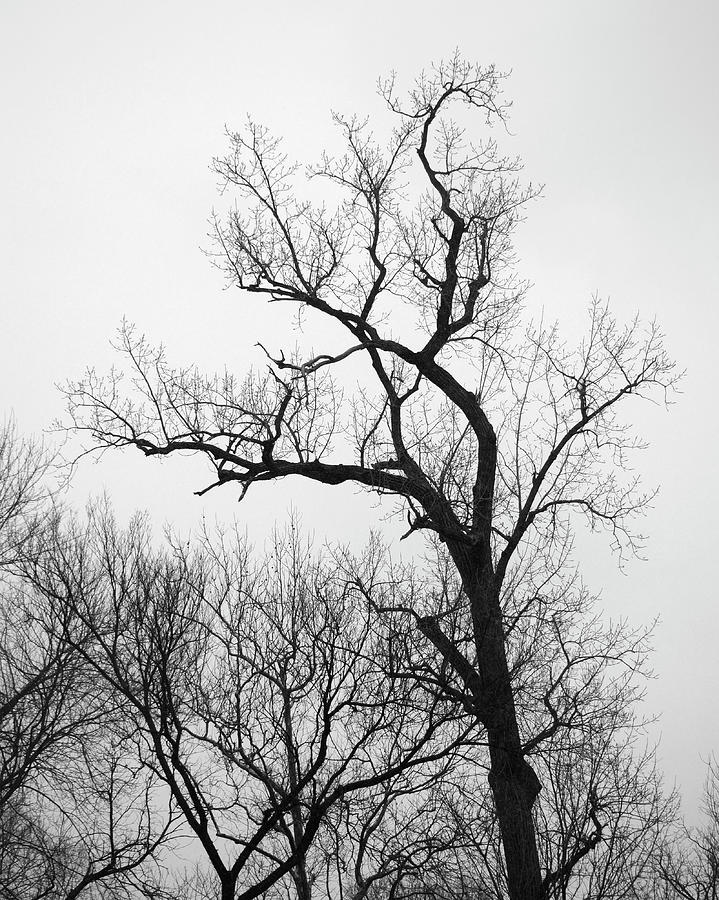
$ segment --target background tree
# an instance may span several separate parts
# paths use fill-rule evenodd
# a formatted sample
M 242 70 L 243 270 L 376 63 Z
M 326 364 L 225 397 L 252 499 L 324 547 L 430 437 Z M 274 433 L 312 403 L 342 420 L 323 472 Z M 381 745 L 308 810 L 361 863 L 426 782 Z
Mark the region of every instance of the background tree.
M 61 624 L 68 626 L 21 575 L 31 560 L 35 565 L 47 550 L 60 513 L 53 503 L 48 476 L 51 458 L 41 447 L 20 437 L 11 421 L 0 428 L 0 895 L 8 900 L 31 900 L 48 897 L 69 899 L 110 889 L 115 897 L 134 896 L 157 881 L 153 857 L 168 834 L 173 817 L 160 815 L 152 802 L 151 779 L 128 765 L 127 743 L 117 729 L 109 694 L 99 689 L 80 653 L 63 639 Z M 77 642 L 84 645 L 89 637 L 85 631 Z
M 237 534 L 205 538 L 195 551 L 179 540 L 163 551 L 152 548 L 146 522 L 138 518 L 124 533 L 116 527 L 106 507 L 93 510 L 86 524 L 57 530 L 52 547 L 28 575 L 65 625 L 61 635 L 107 687 L 134 745 L 136 765 L 164 784 L 190 835 L 197 839 L 215 886 L 208 889 L 224 899 L 289 895 L 308 900 L 322 874 L 327 879 L 326 848 L 338 805 L 366 806 L 386 782 L 402 783 L 405 794 L 437 779 L 453 753 L 471 742 L 476 723 L 464 721 L 444 698 L 416 691 L 413 683 L 402 677 L 403 642 L 381 628 L 366 605 L 358 605 L 342 571 L 328 561 L 314 561 L 294 530 L 285 538 L 275 538 L 269 558 L 256 564 Z M 362 567 L 373 568 L 371 553 Z
M 655 856 L 656 865 L 653 870 L 654 892 L 650 896 L 660 898 L 682 898 L 686 900 L 714 900 L 719 894 L 719 767 L 715 758 L 708 763 L 703 808 L 705 823 L 699 827 L 688 827 L 682 823 L 657 849 Z
M 0 563 L 4 570 L 17 560 L 23 547 L 37 530 L 46 512 L 49 496 L 48 471 L 52 463 L 52 456 L 40 445 L 24 438 L 19 434 L 14 421 L 11 417 L 0 425 Z
M 676 378 L 656 327 L 620 326 L 598 300 L 592 304 L 587 335 L 574 350 L 566 346 L 555 329 L 523 319 L 524 286 L 514 274 L 511 234 L 534 190 L 519 186 L 517 160 L 502 154 L 490 131 L 476 143 L 469 142 L 462 122 L 447 117 L 450 106 L 463 118 L 479 115 L 487 128 L 504 120 L 500 73 L 453 59 L 420 77 L 404 101 L 390 79 L 380 90 L 398 124 L 383 149 L 359 119 L 336 119 L 348 149 L 339 159 L 326 158 L 309 173 L 330 183 L 334 212 L 301 198 L 295 169 L 266 130 L 252 123 L 231 137 L 231 153 L 216 162 L 216 171 L 239 198 L 240 206 L 216 224 L 218 262 L 241 291 L 264 294 L 328 324 L 327 348 L 289 357 L 268 355 L 271 372 L 238 381 L 228 374 L 207 378 L 190 369 L 175 370 L 133 330 L 125 330 L 121 343 L 131 365 L 133 390 L 123 391 L 116 375 L 101 379 L 93 374 L 67 391 L 74 426 L 90 432 L 99 447 L 134 445 L 149 457 L 191 450 L 204 454 L 215 470 L 213 486 L 237 481 L 243 494 L 254 484 L 296 475 L 331 485 L 351 482 L 396 499 L 408 516 L 409 532 L 430 531 L 444 544 L 460 583 L 469 631 L 449 637 L 439 608 L 423 610 L 416 627 L 435 650 L 438 668 L 450 665 L 487 737 L 488 779 L 503 845 L 510 898 L 539 898 L 551 873 L 542 871 L 533 812 L 541 785 L 530 759 L 538 734 L 527 733 L 512 657 L 531 636 L 538 609 L 545 625 L 552 623 L 551 605 L 560 571 L 569 563 L 575 514 L 583 514 L 592 528 L 606 528 L 620 549 L 637 547 L 631 520 L 648 502 L 628 468 L 627 455 L 639 445 L 617 414 L 631 396 L 663 395 Z M 573 726 L 555 705 L 557 688 L 543 695 L 549 735 Z M 367 377 L 341 391 L 340 368 L 353 358 L 366 364 Z M 556 635 L 560 655 L 568 649 Z

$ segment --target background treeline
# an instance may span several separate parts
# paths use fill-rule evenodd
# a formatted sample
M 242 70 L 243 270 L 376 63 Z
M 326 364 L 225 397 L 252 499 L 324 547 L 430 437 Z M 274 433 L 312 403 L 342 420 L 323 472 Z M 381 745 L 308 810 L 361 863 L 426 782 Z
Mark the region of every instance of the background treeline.
M 451 620 L 458 591 L 440 543 L 420 567 L 395 567 L 377 541 L 358 557 L 338 548 L 317 553 L 292 522 L 260 555 L 235 531 L 202 534 L 192 540 L 154 539 L 143 516 L 120 530 L 106 501 L 95 503 L 81 516 L 61 507 L 47 491 L 48 456 L 5 424 L 0 442 L 3 478 L 0 499 L 3 628 L 0 649 L 0 890 L 2 898 L 149 897 L 349 897 L 495 898 L 505 896 L 505 875 L 496 818 L 486 782 L 487 754 L 485 736 L 406 613 L 442 596 Z M 542 784 L 535 812 L 548 896 L 607 898 L 712 898 L 719 886 L 719 813 L 716 770 L 709 771 L 705 825 L 699 830 L 682 826 L 674 793 L 665 793 L 634 709 L 646 656 L 646 634 L 603 628 L 581 593 L 564 583 L 561 601 L 516 644 L 512 660 L 518 703 L 527 731 L 544 721 L 548 705 L 562 728 L 544 729 L 530 753 Z

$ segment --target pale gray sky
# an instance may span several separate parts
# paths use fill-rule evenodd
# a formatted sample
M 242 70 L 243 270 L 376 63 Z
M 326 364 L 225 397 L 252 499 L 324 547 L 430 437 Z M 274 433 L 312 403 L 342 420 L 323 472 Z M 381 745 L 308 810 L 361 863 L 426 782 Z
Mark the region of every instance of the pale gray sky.
M 2 115 L 0 150 L 0 412 L 14 410 L 22 429 L 38 432 L 63 411 L 54 383 L 79 375 L 88 364 L 105 370 L 113 359 L 107 342 L 124 315 L 168 349 L 171 360 L 244 370 L 259 338 L 275 335 L 278 312 L 223 290 L 221 278 L 202 254 L 210 209 L 217 199 L 208 161 L 225 150 L 224 126 L 239 126 L 248 112 L 288 138 L 288 149 L 313 161 L 330 138 L 330 110 L 377 112 L 374 82 L 392 68 L 409 77 L 458 46 L 463 55 L 510 70 L 512 148 L 524 157 L 529 178 L 546 184 L 544 200 L 532 206 L 519 238 L 522 274 L 535 284 L 529 302 L 574 329 L 593 291 L 610 296 L 619 315 L 656 316 L 666 331 L 670 350 L 688 372 L 679 401 L 669 414 L 653 409 L 637 411 L 652 446 L 641 462 L 648 481 L 663 489 L 647 521 L 648 560 L 619 577 L 603 548 L 591 544 L 587 566 L 594 586 L 603 587 L 608 610 L 642 621 L 661 616 L 647 710 L 661 711 L 662 757 L 669 782 L 677 777 L 692 807 L 704 777 L 701 759 L 719 748 L 717 634 L 719 627 L 715 567 L 717 480 L 715 374 L 718 286 L 716 210 L 719 206 L 719 125 L 717 118 L 719 4 L 715 2 L 636 0 L 537 2 L 325 2 L 105 2 L 4 2 L 0 16 L 0 87 Z M 236 514 L 261 530 L 284 515 L 291 498 L 302 506 L 305 523 L 320 531 L 326 496 L 320 488 L 270 487 L 239 508 L 218 491 L 199 501 L 190 492 L 204 485 L 202 467 L 185 459 L 154 467 L 132 455 L 80 470 L 76 496 L 106 486 L 123 514 L 138 506 L 188 527 L 202 514 Z M 349 493 L 332 526 L 340 538 L 358 533 L 345 510 L 361 511 L 363 535 L 370 505 Z

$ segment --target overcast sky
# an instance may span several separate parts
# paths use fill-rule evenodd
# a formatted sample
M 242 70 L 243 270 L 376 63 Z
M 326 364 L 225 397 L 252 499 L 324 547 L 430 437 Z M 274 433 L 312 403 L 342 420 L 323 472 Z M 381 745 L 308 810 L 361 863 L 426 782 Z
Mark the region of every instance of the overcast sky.
M 719 133 L 717 119 L 719 3 L 713 2 L 575 2 L 318 2 L 44 2 L 3 2 L 0 17 L 1 168 L 0 243 L 0 413 L 14 411 L 22 430 L 39 433 L 64 411 L 54 384 L 79 375 L 89 365 L 105 371 L 113 361 L 109 341 L 124 315 L 167 350 L 172 361 L 243 371 L 254 358 L 254 342 L 275 336 L 279 312 L 227 290 L 203 254 L 210 210 L 218 202 L 209 160 L 225 151 L 224 127 L 240 127 L 247 113 L 288 137 L 289 150 L 313 162 L 331 138 L 330 110 L 376 112 L 375 79 L 393 69 L 408 78 L 457 47 L 469 58 L 510 70 L 511 149 L 524 156 L 528 178 L 546 185 L 543 200 L 533 205 L 518 238 L 522 274 L 534 284 L 529 303 L 574 331 L 593 291 L 610 297 L 620 318 L 637 312 L 662 323 L 671 352 L 687 372 L 682 395 L 669 413 L 653 408 L 637 412 L 651 446 L 641 462 L 648 483 L 662 487 L 644 528 L 651 537 L 646 558 L 618 576 L 603 545 L 588 545 L 587 569 L 612 615 L 628 614 L 637 623 L 660 617 L 647 711 L 660 712 L 661 755 L 669 782 L 677 779 L 692 810 L 703 779 L 702 759 L 719 748 L 716 558 L 717 462 L 716 344 L 719 322 L 717 244 Z M 107 488 L 123 516 L 142 506 L 156 519 L 190 527 L 199 517 L 236 515 L 259 534 L 298 502 L 306 524 L 324 536 L 322 512 L 332 508 L 331 535 L 354 539 L 373 524 L 371 503 L 348 494 L 343 505 L 326 506 L 321 487 L 271 486 L 237 509 L 230 494 L 194 498 L 205 470 L 187 459 L 152 467 L 137 454 L 80 469 L 74 497 Z

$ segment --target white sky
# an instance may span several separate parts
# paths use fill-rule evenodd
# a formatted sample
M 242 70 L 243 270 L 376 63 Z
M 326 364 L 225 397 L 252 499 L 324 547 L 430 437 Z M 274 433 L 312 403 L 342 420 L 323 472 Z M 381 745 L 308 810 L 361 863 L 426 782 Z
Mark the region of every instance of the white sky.
M 662 758 L 669 783 L 678 778 L 691 812 L 703 780 L 702 758 L 719 749 L 715 519 L 719 498 L 716 465 L 715 343 L 719 324 L 716 211 L 719 207 L 719 129 L 717 119 L 719 5 L 715 1 L 485 2 L 283 2 L 15 2 L 4 2 L 0 11 L 0 172 L 0 414 L 13 410 L 23 430 L 39 432 L 63 412 L 54 384 L 80 375 L 88 364 L 105 371 L 113 360 L 108 342 L 123 315 L 167 348 L 172 361 L 243 371 L 254 356 L 254 341 L 275 339 L 281 311 L 223 290 L 222 279 L 202 254 L 210 209 L 218 200 L 208 162 L 225 151 L 224 126 L 239 127 L 247 112 L 288 138 L 288 148 L 313 162 L 331 137 L 329 110 L 378 112 L 375 79 L 394 68 L 407 78 L 458 46 L 464 56 L 510 70 L 512 148 L 525 157 L 527 176 L 546 184 L 545 199 L 532 206 L 520 235 L 521 273 L 535 284 L 529 303 L 574 328 L 593 291 L 611 296 L 618 315 L 656 317 L 667 332 L 669 349 L 688 372 L 678 404 L 670 411 L 637 410 L 651 447 L 641 462 L 648 483 L 662 486 L 647 522 L 648 559 L 618 576 L 602 544 L 589 544 L 587 570 L 613 615 L 626 614 L 639 623 L 660 616 L 647 711 L 661 711 Z M 107 488 L 123 515 L 139 506 L 188 528 L 199 516 L 236 514 L 260 535 L 296 501 L 306 524 L 324 535 L 327 510 L 334 516 L 328 532 L 340 538 L 362 536 L 377 517 L 369 503 L 346 491 L 340 506 L 326 488 L 283 485 L 259 491 L 238 509 L 230 495 L 213 492 L 201 501 L 191 495 L 206 482 L 195 460 L 174 460 L 158 466 L 127 454 L 80 470 L 75 496 Z

